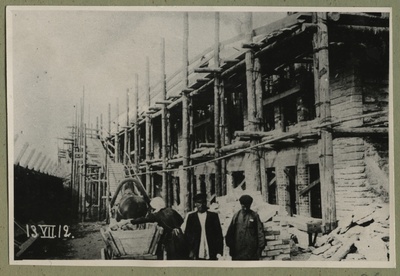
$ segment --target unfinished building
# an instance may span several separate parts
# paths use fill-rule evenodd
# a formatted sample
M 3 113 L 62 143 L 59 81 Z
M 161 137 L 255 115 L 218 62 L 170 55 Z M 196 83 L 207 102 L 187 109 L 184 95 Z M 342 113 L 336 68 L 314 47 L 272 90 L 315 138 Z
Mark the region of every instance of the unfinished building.
M 109 104 L 108 125 L 101 119 L 96 131 L 107 151 L 109 157 L 101 157 L 104 168 L 93 170 L 99 176 L 91 182 L 77 179 L 73 185 L 85 182 L 86 193 L 82 190 L 83 197 L 90 195 L 99 210 L 105 210 L 106 199 L 111 197 L 118 181 L 116 170 L 123 177 L 136 175 L 140 178 L 150 197 L 160 196 L 183 213 L 192 210 L 192 195 L 202 191 L 207 194 L 210 203 L 217 201 L 218 197 L 231 194 L 234 190 L 241 189 L 253 194 L 260 194 L 265 202 L 283 207 L 288 214 L 321 219 L 324 232 L 329 232 L 337 226 L 337 221 L 359 206 L 365 206 L 377 201 L 389 201 L 389 18 L 387 14 L 375 13 L 319 13 L 291 13 L 279 21 L 253 29 L 251 13 L 247 15 L 246 33 L 226 41 L 219 41 L 219 13 L 215 18 L 215 46 L 188 60 L 188 14 L 184 14 L 183 31 L 183 69 L 167 77 L 165 70 L 165 52 L 161 50 L 160 80 L 156 86 L 150 87 L 148 63 L 146 70 L 147 74 L 143 81 L 146 85 L 145 91 L 139 91 L 138 75 L 133 99 L 126 98 L 126 110 L 116 110 L 117 119 L 111 128 L 111 108 Z M 76 171 L 89 168 L 76 165 Z M 139 107 L 140 95 L 144 107 Z M 240 49 L 232 52 L 232 45 Z

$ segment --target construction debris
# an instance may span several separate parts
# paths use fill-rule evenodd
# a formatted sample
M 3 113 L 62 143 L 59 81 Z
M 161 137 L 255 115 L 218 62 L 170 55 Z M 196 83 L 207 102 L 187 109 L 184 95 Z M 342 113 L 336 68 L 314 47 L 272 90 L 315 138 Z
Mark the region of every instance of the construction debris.
M 350 215 L 340 220 L 337 228 L 327 235 L 322 235 L 320 231 L 316 230 L 315 225 L 320 226 L 320 219 L 306 218 L 299 216 L 290 217 L 283 207 L 269 204 L 262 200 L 262 195 L 258 193 L 250 193 L 254 200 L 251 208 L 258 213 L 264 225 L 266 245 L 261 255 L 263 260 L 291 260 L 293 256 L 306 252 L 312 251 L 309 261 L 346 261 L 355 260 L 378 261 L 389 261 L 389 215 L 388 204 L 375 204 L 358 208 Z M 236 190 L 234 194 L 216 198 L 217 202 L 210 205 L 210 210 L 219 213 L 223 231 L 225 235 L 234 213 L 241 209 L 238 199 L 243 193 Z M 313 247 L 309 243 L 309 234 L 319 234 Z M 230 259 L 228 248 L 224 249 L 225 254 L 224 259 Z
M 309 260 L 332 261 L 344 261 L 355 260 L 378 261 L 389 261 L 389 212 L 387 204 L 373 204 L 375 205 L 364 206 L 356 209 L 351 216 L 341 220 L 338 227 L 332 231 L 329 235 L 325 235 L 318 240 L 316 244 L 317 248 L 312 251 L 313 256 Z

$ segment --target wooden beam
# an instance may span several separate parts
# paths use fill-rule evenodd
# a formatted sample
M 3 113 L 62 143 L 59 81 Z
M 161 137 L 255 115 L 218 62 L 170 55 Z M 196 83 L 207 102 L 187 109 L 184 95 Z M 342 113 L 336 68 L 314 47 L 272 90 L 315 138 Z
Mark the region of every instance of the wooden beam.
M 155 107 L 149 107 L 149 111 L 153 111 L 153 113 L 162 109 L 159 107 L 153 106 Z M 147 113 L 149 113 L 148 111 Z
M 220 86 L 220 121 L 220 146 L 221 148 L 227 144 L 231 143 L 230 142 L 228 131 L 229 130 L 227 126 L 228 118 L 227 113 L 226 115 L 227 102 L 225 98 L 225 92 L 224 81 L 225 80 L 221 79 Z M 221 195 L 226 195 L 227 193 L 227 161 L 228 160 L 224 159 L 221 162 Z
M 237 59 L 222 59 L 222 61 L 220 62 L 225 63 L 237 63 L 241 60 Z
M 190 162 L 190 143 L 189 136 L 190 132 L 189 125 L 189 112 L 188 108 L 189 102 L 189 97 L 188 93 L 190 93 L 188 86 L 188 50 L 189 28 L 188 14 L 189 13 L 185 12 L 183 18 L 183 61 L 182 80 L 183 84 L 182 95 L 182 150 L 183 161 L 182 163 L 183 167 L 180 184 L 181 182 L 182 200 L 185 213 L 189 212 L 191 208 L 191 188 L 190 173 L 188 169 L 186 169 Z
M 151 120 L 150 116 L 146 116 L 145 121 L 145 152 L 146 160 L 150 160 L 151 158 Z M 146 103 L 149 107 L 150 105 L 150 74 L 149 61 L 149 57 L 146 57 L 146 72 L 145 89 Z M 147 173 L 148 172 L 150 171 L 150 167 L 147 163 L 146 165 L 146 191 L 150 198 L 154 195 L 153 194 L 152 179 L 151 174 Z
M 333 149 L 332 134 L 329 130 L 321 129 L 320 150 L 320 166 L 321 192 L 322 214 L 323 224 L 325 232 L 330 232 L 335 229 L 337 225 L 336 212 L 335 192 L 333 162 Z M 321 104 L 320 109 L 320 115 L 321 123 L 329 123 L 331 119 L 330 94 L 329 71 L 329 54 L 327 18 L 327 14 L 324 12 L 317 12 L 317 19 L 318 28 L 317 35 L 317 48 L 313 50 L 318 51 L 318 56 L 319 70 L 318 74 L 319 82 L 319 95 Z
M 195 81 L 200 82 L 204 82 L 202 83 L 207 82 L 208 82 L 212 79 L 208 78 L 200 78 Z
M 272 133 L 271 132 L 255 131 L 235 131 L 234 134 L 235 137 L 245 137 L 258 138 L 271 137 L 272 135 Z
M 296 13 L 292 15 L 284 17 L 283 19 L 276 21 L 273 22 L 265 26 L 262 26 L 254 30 L 254 36 L 265 35 L 278 31 L 282 29 L 286 28 L 302 23 L 312 17 L 310 12 L 307 13 Z
M 215 151 L 213 148 L 208 148 L 210 149 L 207 149 L 201 152 L 193 154 L 190 155 L 190 158 L 194 160 L 195 159 L 201 158 L 204 157 L 210 157 L 210 158 L 214 157 Z
M 179 163 L 182 163 L 183 162 L 183 158 L 176 158 L 168 160 L 168 164 L 175 165 Z
M 197 68 L 193 71 L 196 73 L 220 73 L 222 72 L 222 68 Z
M 333 135 L 336 137 L 345 137 L 360 136 L 381 135 L 387 135 L 388 133 L 388 128 L 382 127 L 378 127 L 374 128 L 370 127 L 352 128 L 339 127 L 335 127 L 334 129 L 333 127 Z
M 221 152 L 227 152 L 248 147 L 250 147 L 250 142 L 237 142 L 235 143 L 221 147 Z
M 215 145 L 215 143 L 199 143 L 199 147 L 214 147 Z
M 220 115 L 221 105 L 220 96 L 221 92 L 221 88 L 220 86 L 221 80 L 219 72 L 214 72 L 214 157 L 217 158 L 220 156 L 221 139 L 220 128 L 220 121 L 221 113 Z M 215 12 L 215 22 L 214 37 L 215 35 L 214 44 L 214 66 L 220 68 L 220 16 L 219 12 Z M 215 191 L 218 196 L 221 196 L 221 184 L 222 180 L 221 171 L 221 161 L 219 160 L 213 164 L 215 164 Z
M 150 165 L 154 163 L 161 162 L 162 162 L 162 159 L 160 158 L 156 158 L 158 159 L 148 159 L 144 160 L 145 164 L 150 164 Z M 142 162 L 141 164 L 143 164 Z
M 244 130 L 252 132 L 261 131 L 262 108 L 260 108 L 262 101 L 260 98 L 262 98 L 262 91 L 259 90 L 260 88 L 261 76 L 261 70 L 259 61 L 255 56 L 253 50 L 249 50 L 245 53 L 246 75 L 247 108 L 248 119 L 247 117 L 247 125 Z M 248 161 L 245 165 L 246 190 L 255 192 L 259 190 L 261 183 L 260 160 L 258 150 L 257 148 L 253 148 L 246 154 L 248 157 Z M 253 22 L 253 17 L 251 12 L 246 13 L 246 20 L 245 25 L 246 29 L 245 34 L 245 44 L 251 45 L 253 42 L 253 35 L 252 28 Z M 250 145 L 254 146 L 259 142 L 251 136 Z
M 111 105 L 112 104 L 108 103 L 108 135 L 111 135 Z
M 384 34 L 388 34 L 389 32 L 389 27 L 377 27 L 365 26 L 345 25 L 335 25 L 331 27 L 338 31 L 348 31 L 358 33 L 368 33 L 374 35 Z
M 126 164 L 128 163 L 128 159 L 130 159 L 130 157 L 128 153 L 130 152 L 129 146 L 130 146 L 129 138 L 128 128 L 130 128 L 129 108 L 129 89 L 127 89 L 126 92 L 126 126 L 127 126 L 124 130 L 124 137 L 123 156 L 123 163 Z
M 295 94 L 299 92 L 300 92 L 301 89 L 299 85 L 296 86 L 290 89 L 278 94 L 267 98 L 263 100 L 263 105 L 265 105 L 273 103 L 283 99 L 287 97 Z
M 162 177 L 161 196 L 165 201 L 168 207 L 171 203 L 169 200 L 170 196 L 168 192 L 168 175 L 166 171 L 168 165 L 167 161 L 168 161 L 167 151 L 168 144 L 167 140 L 168 136 L 167 131 L 168 124 L 167 117 L 167 109 L 165 105 L 162 106 L 161 125 L 162 123 L 161 130 L 161 137 L 162 143 L 161 147 L 162 167 L 163 168 Z M 162 94 L 163 100 L 166 100 L 167 91 L 166 86 L 165 57 L 165 41 L 163 37 L 161 40 L 161 72 Z
M 251 49 L 255 51 L 258 51 L 262 46 L 262 44 L 256 43 L 242 43 L 242 48 L 247 49 Z
M 188 88 L 184 89 L 180 92 L 185 93 L 190 93 L 194 91 L 195 90 L 191 88 Z
M 302 196 L 309 191 L 314 187 L 319 184 L 320 184 L 320 179 L 318 179 L 316 180 L 311 183 L 305 188 L 303 190 L 299 191 L 299 196 Z
M 156 104 L 165 105 L 169 105 L 173 102 L 171 101 L 166 100 L 162 100 L 160 101 L 156 101 Z
M 319 81 L 319 66 L 318 51 L 313 51 L 313 67 L 314 87 L 314 99 L 315 105 L 316 117 L 319 118 L 320 116 L 320 108 Z M 318 35 L 316 31 L 313 35 L 312 41 L 312 45 L 313 49 L 317 49 L 318 47 Z M 316 13 L 312 13 L 312 20 L 313 24 L 317 25 L 317 15 Z

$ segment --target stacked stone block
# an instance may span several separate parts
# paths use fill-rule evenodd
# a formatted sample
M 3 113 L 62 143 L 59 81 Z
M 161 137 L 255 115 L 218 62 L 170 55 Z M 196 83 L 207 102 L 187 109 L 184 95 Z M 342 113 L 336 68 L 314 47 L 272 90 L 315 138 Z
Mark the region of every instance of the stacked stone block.
M 290 235 L 288 231 L 288 223 L 281 221 L 283 222 L 275 220 L 264 223 L 264 229 L 266 242 L 266 246 L 262 252 L 261 257 L 262 255 L 262 260 L 291 260 L 290 251 L 291 253 L 291 244 Z

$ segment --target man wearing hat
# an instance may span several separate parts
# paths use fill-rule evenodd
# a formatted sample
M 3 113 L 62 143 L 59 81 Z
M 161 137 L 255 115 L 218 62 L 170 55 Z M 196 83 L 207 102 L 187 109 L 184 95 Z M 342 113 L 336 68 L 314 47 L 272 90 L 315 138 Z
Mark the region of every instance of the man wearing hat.
M 223 254 L 223 236 L 220 221 L 217 213 L 207 211 L 207 200 L 205 194 L 197 194 L 193 199 L 196 211 L 188 214 L 186 221 L 185 234 L 186 239 L 189 245 L 190 253 L 190 258 L 196 260 L 217 260 L 219 256 Z
M 265 245 L 265 238 L 263 229 L 263 225 L 257 213 L 250 209 L 253 199 L 250 195 L 242 195 L 239 200 L 241 205 L 241 210 L 235 213 L 229 226 L 227 232 L 225 239 L 226 243 L 230 250 L 230 254 L 233 260 L 259 260 L 261 252 Z

